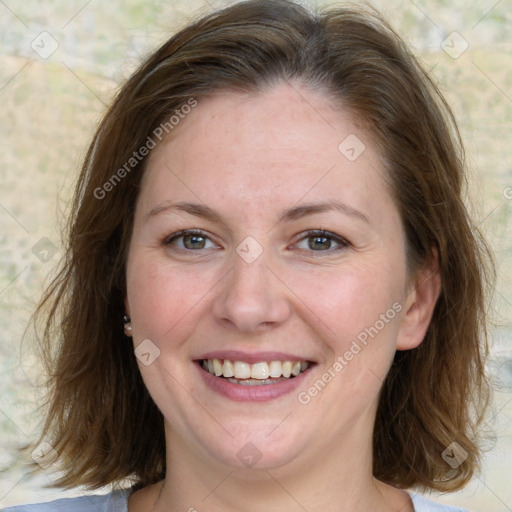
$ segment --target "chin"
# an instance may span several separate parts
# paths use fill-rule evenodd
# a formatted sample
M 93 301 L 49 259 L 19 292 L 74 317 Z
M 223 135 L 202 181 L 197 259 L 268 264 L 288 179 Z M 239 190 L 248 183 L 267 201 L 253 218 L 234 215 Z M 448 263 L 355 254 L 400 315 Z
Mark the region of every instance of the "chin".
M 226 434 L 223 438 L 224 443 L 213 446 L 206 446 L 212 458 L 232 468 L 249 470 L 246 475 L 258 474 L 258 470 L 269 470 L 276 469 L 291 463 L 304 454 L 304 447 L 307 443 L 304 433 L 300 436 L 288 429 L 284 429 L 277 421 L 257 421 L 252 428 L 246 428 L 238 435 L 230 436 Z M 290 421 L 291 417 L 284 420 Z

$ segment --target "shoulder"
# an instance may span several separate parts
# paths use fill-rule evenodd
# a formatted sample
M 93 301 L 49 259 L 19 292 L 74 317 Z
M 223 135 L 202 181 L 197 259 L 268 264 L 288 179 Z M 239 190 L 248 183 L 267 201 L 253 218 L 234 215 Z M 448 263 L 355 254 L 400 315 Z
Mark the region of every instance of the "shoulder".
M 0 510 L 0 512 L 127 512 L 127 503 L 130 490 L 116 490 L 104 495 L 89 495 L 76 498 L 67 498 L 45 503 L 23 505 L 11 507 Z
M 417 494 L 413 492 L 409 492 L 413 503 L 415 512 L 470 512 L 465 509 L 450 506 L 434 502 L 427 498 L 421 495 Z

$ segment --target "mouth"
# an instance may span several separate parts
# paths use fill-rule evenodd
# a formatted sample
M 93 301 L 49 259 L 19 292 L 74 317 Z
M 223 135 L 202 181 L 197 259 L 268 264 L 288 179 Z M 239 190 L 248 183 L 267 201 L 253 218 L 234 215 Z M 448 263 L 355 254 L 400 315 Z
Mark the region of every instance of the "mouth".
M 280 360 L 262 361 L 251 363 L 244 361 L 213 358 L 214 359 L 200 359 L 196 361 L 202 371 L 206 372 L 213 376 L 231 383 L 246 386 L 263 386 L 274 385 L 281 382 L 292 380 L 305 372 L 316 363 L 309 361 L 300 361 Z

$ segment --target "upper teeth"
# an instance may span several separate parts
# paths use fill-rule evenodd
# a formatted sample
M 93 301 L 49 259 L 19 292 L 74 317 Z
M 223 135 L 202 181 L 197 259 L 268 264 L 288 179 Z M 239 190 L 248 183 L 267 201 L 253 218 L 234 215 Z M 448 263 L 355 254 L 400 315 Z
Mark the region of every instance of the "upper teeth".
M 295 376 L 308 368 L 309 363 L 299 361 L 295 362 L 289 361 L 282 361 L 260 362 L 252 364 L 240 361 L 219 360 L 221 359 L 213 359 L 203 360 L 203 368 L 209 371 L 213 375 L 226 377 L 228 378 L 233 377 L 237 379 L 258 379 L 263 380 L 270 377 L 275 378 Z

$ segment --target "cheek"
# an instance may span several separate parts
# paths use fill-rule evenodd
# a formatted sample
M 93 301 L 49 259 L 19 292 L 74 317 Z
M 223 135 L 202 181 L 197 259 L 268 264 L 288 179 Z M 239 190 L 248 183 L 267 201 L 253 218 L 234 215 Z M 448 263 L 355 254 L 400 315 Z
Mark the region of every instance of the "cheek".
M 403 289 L 402 273 L 398 256 L 396 260 L 380 258 L 357 265 L 348 265 L 322 275 L 310 276 L 300 281 L 301 290 L 297 289 L 297 296 L 310 298 L 305 301 L 320 321 L 315 322 L 316 333 L 325 344 L 327 356 L 324 371 L 329 374 L 324 376 L 333 382 L 329 385 L 330 391 L 322 396 L 321 401 L 343 404 L 349 401 L 362 406 L 376 397 L 392 362 L 396 349 L 396 340 L 399 322 Z
M 354 412 L 363 410 L 370 404 L 375 405 L 385 377 L 392 363 L 396 348 L 396 339 L 401 309 L 402 291 L 398 269 L 368 266 L 350 267 L 303 283 L 301 290 L 296 294 L 306 298 L 308 289 L 310 298 L 306 305 L 321 321 L 315 321 L 316 332 L 326 345 L 329 353 L 318 380 L 313 383 L 312 387 L 300 389 L 299 403 L 310 403 L 322 410 L 326 425 L 337 425 L 340 417 L 350 417 Z
M 215 285 L 215 279 L 211 272 L 207 269 L 201 271 L 185 265 L 172 265 L 169 261 L 142 251 L 133 253 L 128 266 L 127 275 L 128 296 L 133 325 L 135 341 L 146 338 L 157 340 L 164 340 L 172 338 L 180 338 L 191 329 L 204 301 L 205 302 Z
M 400 301 L 402 296 L 402 286 L 399 278 L 400 273 L 395 273 L 390 265 L 386 268 L 383 264 L 377 268 L 367 265 L 354 266 L 350 265 L 336 271 L 330 271 L 321 276 L 317 273 L 298 280 L 297 296 L 306 297 L 305 301 L 323 322 L 325 329 L 333 331 L 343 343 L 356 338 L 360 332 L 378 322 L 381 315 L 389 311 L 395 302 Z M 397 317 L 394 313 L 392 320 Z

